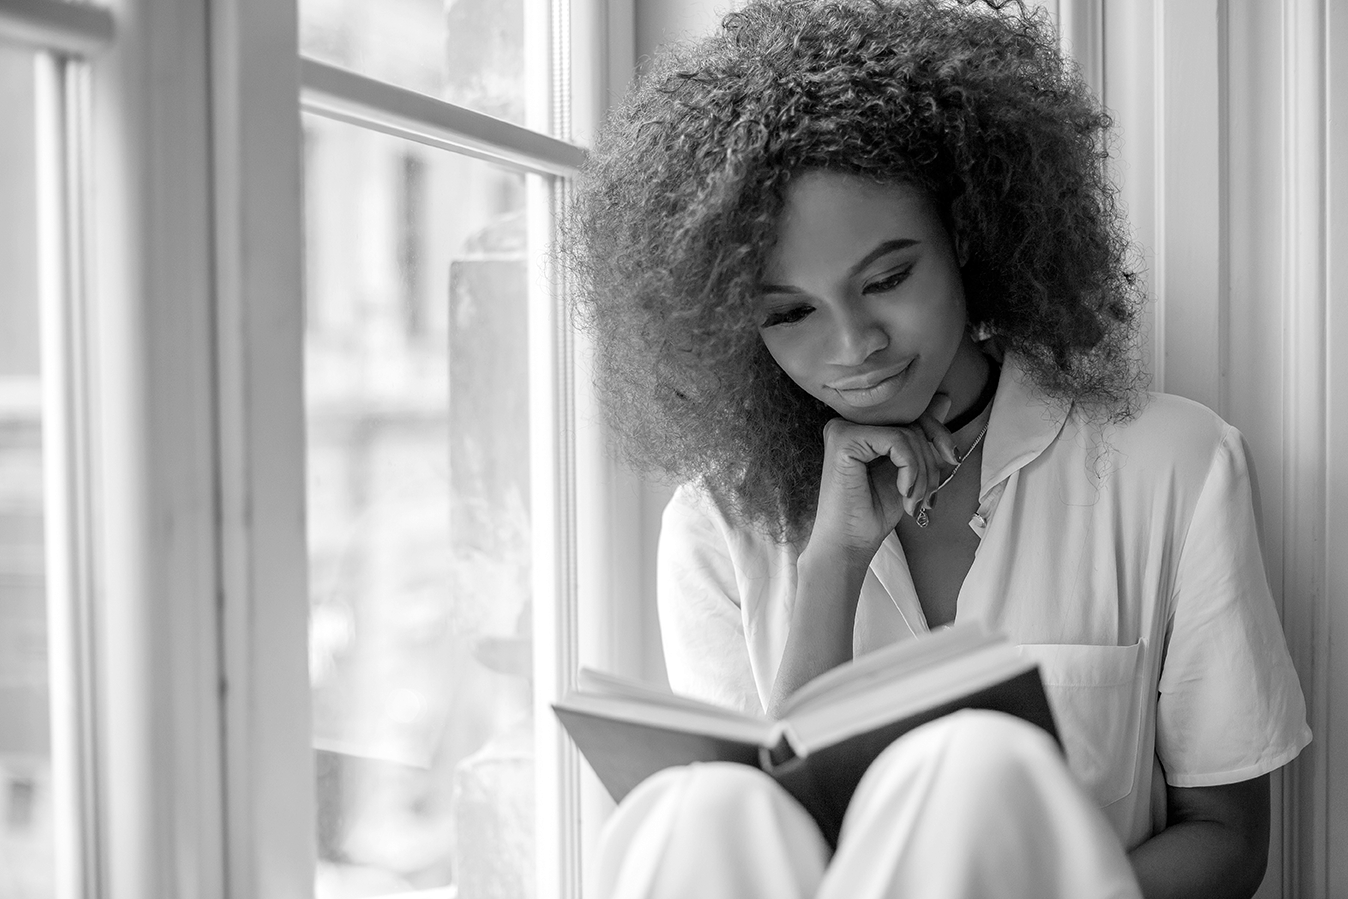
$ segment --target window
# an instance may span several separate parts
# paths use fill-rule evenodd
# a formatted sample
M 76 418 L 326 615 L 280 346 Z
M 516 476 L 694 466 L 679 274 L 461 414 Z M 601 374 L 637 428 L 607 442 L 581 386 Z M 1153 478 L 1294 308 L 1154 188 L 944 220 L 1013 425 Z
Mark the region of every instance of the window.
M 504 895 L 579 895 L 579 770 L 546 705 L 576 669 L 577 496 L 572 350 L 548 256 L 555 216 L 583 150 L 571 140 L 595 114 L 604 67 L 570 65 L 572 47 L 610 47 L 605 21 L 621 4 L 550 0 L 368 3 L 315 0 L 295 5 L 125 0 L 111 9 L 59 0 L 0 0 L 1 115 L 0 195 L 6 209 L 0 292 L 5 354 L 0 363 L 0 866 L 0 893 L 42 896 L 385 896 L 425 888 Z
M 465 895 L 533 896 L 538 878 L 566 880 L 579 861 L 559 848 L 578 821 L 577 763 L 555 735 L 546 704 L 574 668 L 576 639 L 551 623 L 575 617 L 574 549 L 565 542 L 570 526 L 570 362 L 557 291 L 545 264 L 559 198 L 580 154 L 549 136 L 570 130 L 555 85 L 566 83 L 565 60 L 554 53 L 569 11 L 538 2 L 381 5 L 311 1 L 301 5 L 305 114 L 305 401 L 312 701 L 317 788 L 318 896 L 388 895 L 416 889 L 453 888 Z M 536 663 L 547 656 L 565 660 L 550 670 Z
M 80 247 L 83 231 L 81 148 L 87 135 L 76 113 L 87 75 L 77 55 L 107 38 L 107 14 L 92 7 L 56 6 L 53 18 L 65 26 L 65 33 L 50 33 L 41 22 L 0 14 L 0 116 L 6 124 L 0 137 L 0 207 L 6 211 L 0 229 L 0 512 L 0 893 L 24 896 L 74 895 L 90 890 L 95 878 L 86 855 L 94 810 L 91 772 L 92 702 L 87 470 L 82 461 L 88 450 L 80 348 L 84 286 Z
M 42 424 L 37 227 L 36 66 L 33 52 L 0 45 L 0 118 L 12 125 L 0 131 L 0 208 L 7 210 L 0 228 L 0 423 L 0 894 L 50 895 L 55 878 L 48 660 L 48 625 L 44 547 Z
M 541 265 L 539 248 L 530 246 L 531 220 L 548 218 L 550 193 L 541 178 L 341 123 L 310 117 L 306 178 L 306 246 L 313 275 L 306 287 L 305 365 L 311 650 L 319 825 L 318 895 L 338 896 L 458 885 L 463 894 L 533 895 L 533 541 L 530 456 L 530 267 Z

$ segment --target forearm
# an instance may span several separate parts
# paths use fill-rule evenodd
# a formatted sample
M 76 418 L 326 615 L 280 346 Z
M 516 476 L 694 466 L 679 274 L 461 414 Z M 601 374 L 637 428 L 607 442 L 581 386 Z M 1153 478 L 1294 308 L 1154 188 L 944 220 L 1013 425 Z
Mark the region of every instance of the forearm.
M 1146 899 L 1247 899 L 1257 890 L 1263 877 L 1267 856 L 1267 843 L 1254 846 L 1248 836 L 1225 824 L 1212 821 L 1184 821 L 1169 827 L 1134 850 L 1129 857 Z
M 768 712 L 775 718 L 791 694 L 815 677 L 851 659 L 856 608 L 867 566 L 847 558 L 845 554 L 817 550 L 812 553 L 808 547 L 798 561 L 796 601 L 792 613 L 790 631 L 779 667 Z

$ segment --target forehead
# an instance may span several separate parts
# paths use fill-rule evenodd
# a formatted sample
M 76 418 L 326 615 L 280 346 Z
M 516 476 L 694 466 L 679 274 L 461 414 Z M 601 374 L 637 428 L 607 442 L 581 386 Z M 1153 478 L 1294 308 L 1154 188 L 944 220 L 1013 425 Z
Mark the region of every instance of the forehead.
M 928 192 L 907 183 L 881 183 L 854 175 L 823 171 L 808 171 L 794 177 L 786 188 L 774 246 L 766 261 L 770 281 L 794 270 L 851 265 L 880 243 L 900 238 L 923 242 L 946 240 L 945 229 Z

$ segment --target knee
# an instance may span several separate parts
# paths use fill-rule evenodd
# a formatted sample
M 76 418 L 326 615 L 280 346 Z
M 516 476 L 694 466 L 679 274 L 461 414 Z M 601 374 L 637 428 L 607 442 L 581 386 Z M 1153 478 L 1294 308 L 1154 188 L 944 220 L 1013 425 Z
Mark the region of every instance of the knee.
M 620 811 L 629 806 L 639 809 L 664 808 L 667 815 L 701 821 L 711 828 L 723 827 L 734 832 L 745 817 L 765 808 L 772 808 L 795 802 L 770 776 L 751 766 L 727 762 L 708 762 L 670 768 L 658 772 L 639 785 L 620 806 Z
M 896 767 L 911 768 L 914 763 L 924 766 L 935 778 L 947 773 L 967 785 L 979 784 L 1004 785 L 1020 772 L 1065 766 L 1065 762 L 1054 740 L 1042 729 L 1023 720 L 1004 713 L 982 710 L 961 710 L 915 729 L 886 749 L 871 766 L 881 777 L 886 769 Z
M 697 822 L 697 828 L 708 834 L 716 832 L 721 840 L 733 841 L 753 832 L 746 822 L 764 818 L 789 818 L 807 814 L 772 778 L 756 768 L 729 762 L 708 762 L 658 771 L 642 782 L 621 802 L 608 827 L 630 833 L 639 828 L 680 829 L 682 822 Z
M 828 848 L 806 811 L 769 776 L 754 768 L 734 763 L 703 763 L 661 771 L 640 784 L 622 801 L 606 825 L 600 843 L 594 894 L 601 896 L 689 896 L 811 895 L 814 890 L 756 891 L 749 884 L 785 882 L 800 884 L 816 884 L 828 860 Z
M 953 713 L 933 723 L 932 739 L 944 745 L 947 752 L 955 752 L 976 757 L 992 764 L 1015 764 L 1025 762 L 1037 762 L 1047 758 L 1061 758 L 1061 754 L 1051 736 L 1041 728 L 1022 719 L 1005 713 L 985 710 L 967 709 Z

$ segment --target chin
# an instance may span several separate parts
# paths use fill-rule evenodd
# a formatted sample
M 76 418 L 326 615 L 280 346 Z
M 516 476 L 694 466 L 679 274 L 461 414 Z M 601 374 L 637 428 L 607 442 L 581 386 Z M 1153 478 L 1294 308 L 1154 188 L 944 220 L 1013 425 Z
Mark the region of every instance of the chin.
M 832 407 L 835 412 L 845 419 L 857 424 L 891 427 L 912 425 L 920 416 L 927 406 L 914 410 L 911 403 L 892 403 L 858 409 Z

